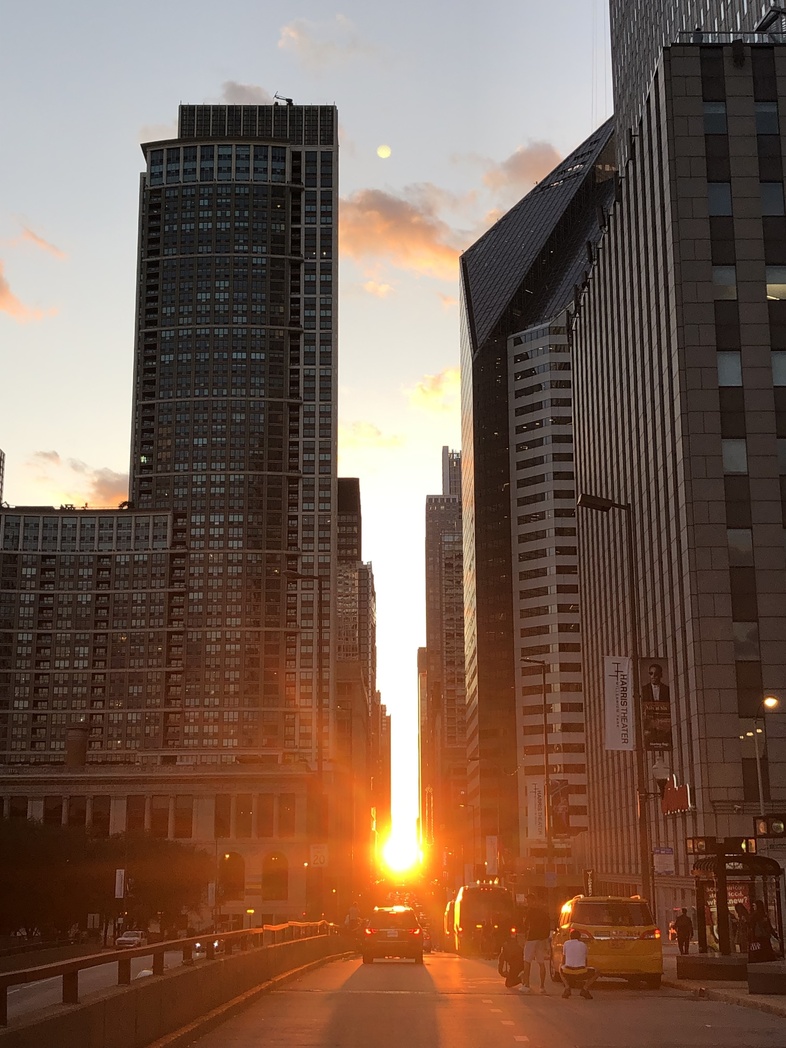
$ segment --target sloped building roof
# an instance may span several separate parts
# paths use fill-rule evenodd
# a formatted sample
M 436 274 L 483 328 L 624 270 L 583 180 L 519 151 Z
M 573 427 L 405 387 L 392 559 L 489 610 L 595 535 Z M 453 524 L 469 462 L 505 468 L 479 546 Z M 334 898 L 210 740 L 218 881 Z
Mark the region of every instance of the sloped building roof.
M 570 301 L 576 281 L 588 265 L 585 246 L 587 240 L 596 241 L 599 233 L 598 205 L 608 207 L 613 196 L 613 179 L 598 180 L 596 168 L 613 136 L 613 118 L 610 118 L 477 241 L 461 255 L 462 275 L 473 344 L 476 350 L 488 339 L 515 299 L 525 293 L 536 293 L 542 301 L 530 323 L 553 316 Z M 525 287 L 533 267 L 549 269 L 550 260 L 541 257 L 558 230 L 561 234 L 559 249 L 552 250 L 553 262 L 547 293 L 540 272 L 537 291 Z M 581 195 L 582 206 L 574 206 Z

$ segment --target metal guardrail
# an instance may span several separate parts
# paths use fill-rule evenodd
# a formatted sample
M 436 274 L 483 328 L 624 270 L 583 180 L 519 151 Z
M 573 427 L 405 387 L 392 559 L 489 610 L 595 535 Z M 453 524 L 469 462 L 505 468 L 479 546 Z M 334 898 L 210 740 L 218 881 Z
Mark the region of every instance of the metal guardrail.
M 167 940 L 128 949 L 116 949 L 72 959 L 9 972 L 0 973 L 0 1026 L 8 1026 L 8 987 L 55 978 L 62 978 L 62 1004 L 79 1004 L 79 974 L 83 970 L 111 963 L 117 963 L 117 986 L 126 986 L 131 984 L 131 961 L 135 958 L 152 956 L 152 969 L 154 976 L 164 973 L 164 956 L 166 952 L 182 951 L 182 964 L 193 964 L 196 944 L 205 944 L 205 960 L 212 960 L 219 954 L 226 956 L 236 952 L 262 948 L 298 939 L 332 934 L 338 929 L 326 921 L 311 922 L 290 922 L 278 925 L 265 925 L 257 928 L 195 936 L 187 939 Z M 215 946 L 216 941 L 220 943 L 217 951 Z

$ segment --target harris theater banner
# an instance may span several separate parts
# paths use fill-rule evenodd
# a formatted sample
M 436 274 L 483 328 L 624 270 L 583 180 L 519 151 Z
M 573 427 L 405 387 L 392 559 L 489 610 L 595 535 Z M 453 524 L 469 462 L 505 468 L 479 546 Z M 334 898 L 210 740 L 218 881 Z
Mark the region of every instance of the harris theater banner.
M 605 750 L 610 751 L 633 751 L 635 747 L 635 721 L 632 670 L 632 661 L 629 657 L 611 656 L 604 656 L 605 740 Z

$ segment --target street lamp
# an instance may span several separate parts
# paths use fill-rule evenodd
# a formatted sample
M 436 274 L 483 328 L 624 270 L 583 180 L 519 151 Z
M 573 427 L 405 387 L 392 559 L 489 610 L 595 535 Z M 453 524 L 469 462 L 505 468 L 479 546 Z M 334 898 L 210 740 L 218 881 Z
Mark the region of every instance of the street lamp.
M 765 812 L 760 750 L 758 740 L 758 735 L 764 733 L 763 722 L 764 711 L 777 708 L 780 700 L 774 696 L 765 696 L 760 702 L 754 717 L 754 727 L 753 732 L 746 732 L 747 737 L 753 735 L 756 765 L 759 807 L 759 815 L 764 816 Z M 762 727 L 758 727 L 761 719 Z
M 472 835 L 471 858 L 472 875 L 471 880 L 476 880 L 476 858 L 477 852 L 476 845 L 475 814 L 477 807 L 475 804 L 465 802 L 458 804 L 460 808 L 471 809 L 472 827 Z M 462 873 L 462 877 L 466 874 L 466 869 Z
M 621 510 L 625 515 L 628 580 L 630 643 L 635 711 L 637 803 L 638 811 L 638 840 L 639 860 L 643 894 L 654 908 L 648 812 L 646 800 L 647 784 L 644 756 L 643 720 L 639 676 L 639 629 L 634 572 L 635 553 L 631 504 L 618 502 L 593 494 L 581 493 L 576 501 L 579 507 L 605 513 L 612 509 Z
M 543 734 L 544 756 L 544 793 L 543 800 L 544 828 L 546 844 L 546 853 L 544 865 L 544 885 L 548 894 L 548 868 L 550 864 L 552 849 L 551 803 L 550 790 L 549 748 L 548 731 L 548 713 L 546 683 L 546 674 L 547 664 L 541 660 L 522 656 L 520 661 L 538 665 L 541 678 L 541 689 L 543 701 Z

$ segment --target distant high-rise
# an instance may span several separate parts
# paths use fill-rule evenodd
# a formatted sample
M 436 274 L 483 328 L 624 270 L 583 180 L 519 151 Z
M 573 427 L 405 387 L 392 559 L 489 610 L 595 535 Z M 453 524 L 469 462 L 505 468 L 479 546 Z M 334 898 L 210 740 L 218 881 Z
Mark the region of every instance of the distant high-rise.
M 460 810 L 465 800 L 466 770 L 463 566 L 463 547 L 461 513 L 461 454 L 444 447 L 442 451 L 442 495 L 426 496 L 426 647 L 424 651 L 425 671 L 421 696 L 422 754 L 421 779 L 424 798 L 421 809 L 429 815 L 424 821 L 424 844 L 435 845 L 436 873 L 453 879 L 459 871 L 457 862 L 446 863 L 446 855 L 459 855 L 459 839 L 466 813 Z

